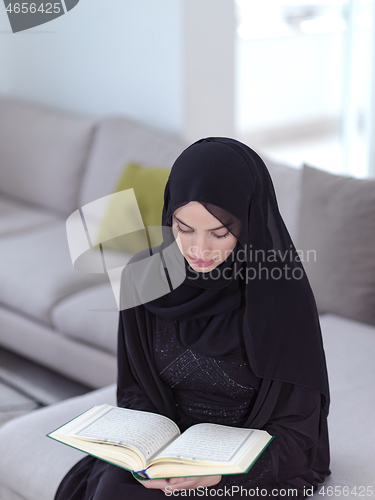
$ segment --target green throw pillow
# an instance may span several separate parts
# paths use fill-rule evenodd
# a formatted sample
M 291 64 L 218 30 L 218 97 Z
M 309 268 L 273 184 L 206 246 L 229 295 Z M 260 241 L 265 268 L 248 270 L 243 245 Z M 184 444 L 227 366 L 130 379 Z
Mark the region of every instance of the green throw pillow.
M 134 162 L 129 162 L 120 177 L 114 192 L 117 193 L 121 191 L 133 188 L 144 226 L 149 234 L 151 246 L 156 246 L 162 243 L 161 221 L 164 198 L 164 190 L 171 170 L 165 168 L 149 167 L 143 166 Z M 145 230 L 140 230 L 113 238 L 109 236 L 118 233 L 117 229 L 125 218 L 140 219 L 137 214 L 131 215 L 129 208 L 129 202 L 124 198 L 123 203 L 121 198 L 110 202 L 106 213 L 100 225 L 98 236 L 98 242 L 103 242 L 103 248 L 127 253 L 135 254 L 149 246 Z M 158 229 L 153 229 L 149 231 L 148 226 L 158 226 Z

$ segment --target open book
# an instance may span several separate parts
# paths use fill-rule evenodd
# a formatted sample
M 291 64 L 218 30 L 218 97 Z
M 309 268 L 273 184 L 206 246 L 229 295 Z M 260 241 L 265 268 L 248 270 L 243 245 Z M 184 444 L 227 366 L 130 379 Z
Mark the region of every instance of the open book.
M 153 413 L 111 406 L 107 404 L 93 407 L 81 415 L 47 435 L 49 437 L 132 472 L 139 479 L 147 479 L 243 473 L 248 471 L 273 438 L 267 431 L 204 423 L 194 425 L 181 434 L 177 425 L 167 417 Z

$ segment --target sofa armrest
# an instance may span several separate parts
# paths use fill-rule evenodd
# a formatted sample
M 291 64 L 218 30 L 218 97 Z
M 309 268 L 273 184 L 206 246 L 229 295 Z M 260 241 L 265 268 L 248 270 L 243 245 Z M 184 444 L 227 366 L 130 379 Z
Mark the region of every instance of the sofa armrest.
M 0 498 L 5 498 L 13 500 L 53 500 L 57 488 L 63 478 L 73 465 L 79 461 L 85 454 L 46 437 L 47 434 L 94 405 L 108 403 L 116 406 L 116 384 L 82 395 L 30 413 L 11 421 L 0 428 L 0 447 L 2 451 L 0 455 Z

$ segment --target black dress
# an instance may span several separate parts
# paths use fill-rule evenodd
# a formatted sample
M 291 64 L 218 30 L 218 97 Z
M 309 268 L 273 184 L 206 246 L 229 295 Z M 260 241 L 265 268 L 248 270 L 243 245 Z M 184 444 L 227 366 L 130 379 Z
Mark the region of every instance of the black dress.
M 261 387 L 265 383 L 251 371 L 245 352 L 240 344 L 237 351 L 215 358 L 184 347 L 177 335 L 175 325 L 161 318 L 155 317 L 154 362 L 161 379 L 173 391 L 177 412 L 176 422 L 182 431 L 198 422 L 210 422 L 242 427 L 262 394 Z M 314 428 L 318 433 L 319 417 L 319 393 L 310 389 L 283 383 L 281 402 L 277 409 L 276 421 L 283 415 L 288 427 L 288 419 L 295 422 L 296 432 L 288 430 L 288 439 L 283 443 L 284 438 L 272 424 L 263 427 L 276 437 L 247 474 L 223 476 L 219 484 L 199 492 L 202 497 L 211 497 L 215 488 L 229 498 L 242 498 L 245 488 L 250 496 L 260 497 L 265 495 L 279 498 L 275 492 L 280 492 L 280 498 L 304 498 L 307 488 L 316 487 L 329 472 L 327 467 L 322 471 L 304 470 L 306 461 L 302 449 L 314 445 L 308 433 Z M 55 500 L 121 500 L 134 498 L 148 500 L 166 498 L 162 490 L 150 490 L 145 488 L 127 471 L 90 456 L 89 455 L 76 464 L 63 479 L 56 494 Z M 287 453 L 286 462 L 291 466 L 286 476 L 287 480 L 279 480 L 285 473 L 279 463 L 283 453 Z M 293 464 L 298 464 L 304 475 L 293 474 Z M 305 435 L 300 434 L 301 419 L 307 431 Z M 138 404 L 138 410 L 153 410 L 146 405 Z M 325 457 L 328 440 L 321 450 Z

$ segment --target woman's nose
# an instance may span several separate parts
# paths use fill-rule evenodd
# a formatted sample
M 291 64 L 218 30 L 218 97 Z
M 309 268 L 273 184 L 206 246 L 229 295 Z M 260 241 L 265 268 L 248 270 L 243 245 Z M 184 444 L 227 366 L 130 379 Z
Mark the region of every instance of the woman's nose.
M 191 248 L 192 255 L 191 256 L 196 258 L 199 259 L 208 260 L 209 256 L 210 256 L 211 250 L 206 239 L 204 235 L 200 237 L 198 236 L 195 241 L 193 246 Z

